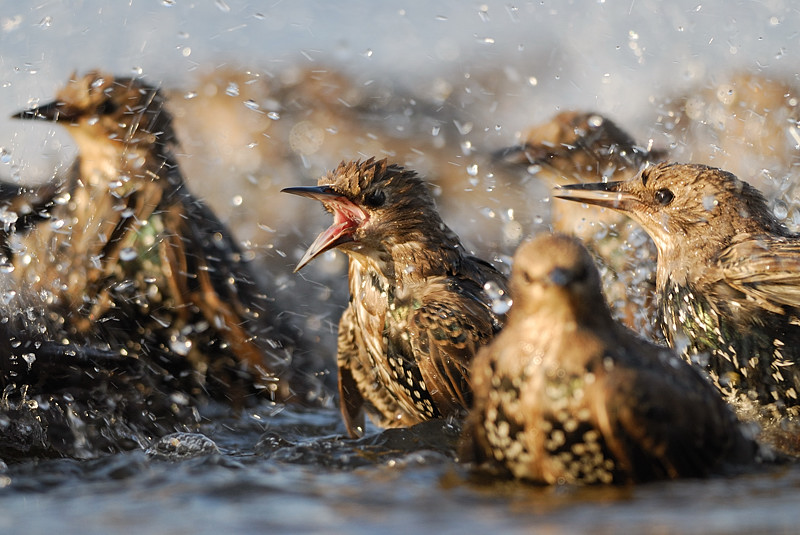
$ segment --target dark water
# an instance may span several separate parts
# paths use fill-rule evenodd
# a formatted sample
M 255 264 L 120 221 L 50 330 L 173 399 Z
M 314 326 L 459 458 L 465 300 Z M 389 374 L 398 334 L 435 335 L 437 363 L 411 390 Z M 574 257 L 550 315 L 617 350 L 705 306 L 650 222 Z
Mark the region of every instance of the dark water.
M 338 414 L 332 409 L 311 411 L 265 407 L 236 419 L 217 415 L 202 433 L 217 444 L 218 452 L 180 456 L 157 453 L 156 449 L 123 453 L 92 460 L 50 460 L 9 466 L 0 476 L 0 533 L 43 533 L 84 534 L 127 533 L 527 533 L 634 533 L 793 533 L 799 530 L 800 467 L 774 467 L 735 477 L 660 483 L 628 488 L 545 488 L 510 482 L 480 482 L 453 459 L 451 447 L 455 444 L 456 430 L 445 423 L 427 424 L 420 429 L 379 432 L 375 429 L 359 442 L 343 438 Z M 192 436 L 182 438 L 191 445 Z

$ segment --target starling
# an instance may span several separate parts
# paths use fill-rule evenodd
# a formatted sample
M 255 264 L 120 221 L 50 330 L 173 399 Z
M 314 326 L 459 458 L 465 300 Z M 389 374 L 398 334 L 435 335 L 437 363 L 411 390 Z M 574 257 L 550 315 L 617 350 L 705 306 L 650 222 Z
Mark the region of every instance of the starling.
M 637 145 L 633 138 L 612 120 L 594 112 L 567 111 L 557 115 L 547 122 L 534 127 L 527 134 L 523 144 L 497 152 L 496 156 L 506 163 L 523 170 L 526 178 L 530 177 L 550 188 L 554 186 L 578 182 L 591 182 L 626 178 L 635 174 L 644 166 L 664 157 L 664 151 L 653 149 L 649 150 Z M 599 264 L 603 286 L 615 317 L 638 332 L 654 339 L 660 337 L 648 318 L 656 312 L 654 300 L 656 253 L 655 247 L 640 227 L 621 214 L 569 203 L 550 203 L 550 222 L 552 230 L 573 235 L 580 238 L 590 250 Z
M 504 318 L 502 295 L 506 292 L 505 277 L 488 263 L 467 254 L 457 236 L 441 221 L 428 188 L 415 172 L 371 158 L 363 162 L 342 163 L 337 169 L 320 179 L 318 187 L 291 187 L 286 192 L 319 200 L 334 217 L 334 224 L 320 234 L 299 262 L 298 270 L 322 253 L 336 247 L 349 256 L 350 302 L 339 323 L 338 358 L 340 404 L 349 435 L 356 437 L 363 433 L 365 409 L 381 427 L 401 427 L 440 417 L 464 417 L 471 400 L 469 369 L 474 353 L 500 329 Z
M 797 412 L 800 381 L 800 237 L 792 234 L 777 221 L 760 192 L 728 172 L 701 165 L 662 164 L 642 170 L 639 176 L 626 181 L 566 186 L 555 195 L 565 199 L 602 206 L 625 213 L 641 225 L 653 239 L 658 249 L 657 288 L 661 325 L 668 343 L 688 361 L 701 365 L 724 396 L 733 401 L 754 400 L 761 406 Z
M 13 117 L 52 121 L 67 127 L 80 151 L 70 174 L 57 188 L 46 214 L 47 224 L 37 224 L 22 234 L 14 262 L 19 282 L 49 295 L 71 341 L 99 336 L 112 347 L 124 347 L 130 355 L 159 354 L 159 364 L 176 376 L 187 378 L 189 391 L 239 401 L 254 388 L 277 400 L 302 399 L 313 387 L 295 371 L 299 360 L 295 346 L 298 335 L 278 316 L 245 255 L 228 230 L 212 211 L 188 190 L 171 149 L 177 142 L 161 91 L 137 78 L 117 78 L 101 72 L 91 72 L 81 77 L 72 77 L 54 102 L 18 113 Z
M 517 478 L 548 484 L 618 484 L 707 475 L 729 466 L 752 462 L 758 450 L 730 409 L 698 371 L 682 361 L 667 348 L 646 341 L 613 319 L 602 293 L 599 274 L 588 251 L 574 238 L 563 235 L 541 234 L 520 246 L 515 255 L 510 284 L 513 304 L 504 330 L 488 345 L 480 350 L 473 364 L 474 406 L 465 426 L 465 446 L 475 461 L 488 463 Z

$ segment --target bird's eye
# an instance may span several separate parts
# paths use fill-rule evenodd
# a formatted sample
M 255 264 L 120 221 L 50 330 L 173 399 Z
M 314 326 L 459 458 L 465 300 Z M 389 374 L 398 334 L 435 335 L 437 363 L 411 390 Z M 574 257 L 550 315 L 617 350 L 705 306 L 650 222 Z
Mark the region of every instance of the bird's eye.
M 114 113 L 119 108 L 111 99 L 107 99 L 98 105 L 96 112 L 97 115 L 109 115 Z
M 385 193 L 381 190 L 376 190 L 369 193 L 365 196 L 364 202 L 368 207 L 375 208 L 382 206 L 385 202 L 386 198 Z
M 674 194 L 668 189 L 660 189 L 655 192 L 655 201 L 662 206 L 666 206 L 671 203 L 674 198 Z

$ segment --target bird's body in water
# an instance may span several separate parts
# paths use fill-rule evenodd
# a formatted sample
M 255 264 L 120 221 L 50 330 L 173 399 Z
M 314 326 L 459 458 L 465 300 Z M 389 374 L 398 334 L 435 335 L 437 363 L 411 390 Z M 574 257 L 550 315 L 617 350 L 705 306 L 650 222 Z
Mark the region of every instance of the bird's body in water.
M 474 353 L 501 328 L 504 310 L 493 310 L 490 293 L 499 296 L 505 293 L 505 278 L 491 265 L 467 254 L 456 235 L 441 221 L 426 185 L 413 171 L 371 159 L 364 162 L 344 163 L 319 181 L 319 187 L 288 188 L 283 191 L 317 199 L 334 215 L 334 222 L 308 249 L 297 270 L 323 252 L 336 247 L 349 256 L 350 302 L 339 323 L 338 360 L 340 404 L 351 437 L 363 433 L 364 409 L 383 427 L 401 427 L 440 417 L 464 417 L 472 397 L 467 373 Z
M 11 243 L 17 280 L 48 296 L 54 310 L 62 319 L 66 336 L 76 340 L 96 338 L 130 355 L 150 355 L 171 374 L 187 382 L 189 393 L 210 393 L 238 403 L 255 389 L 277 400 L 303 400 L 314 387 L 294 372 L 296 333 L 276 313 L 247 258 L 226 227 L 201 200 L 195 198 L 187 188 L 171 149 L 177 142 L 161 91 L 136 78 L 117 78 L 97 71 L 71 78 L 52 103 L 22 112 L 14 117 L 53 121 L 68 128 L 77 145 L 79 155 L 67 178 L 53 191 L 45 214 L 36 213 L 47 221 L 34 226 Z
M 779 414 L 796 414 L 800 402 L 800 237 L 791 234 L 775 219 L 764 198 L 756 189 L 727 172 L 701 165 L 663 164 L 643 170 L 640 175 L 627 181 L 569 186 L 556 193 L 558 197 L 603 206 L 623 212 L 642 225 L 656 243 L 658 250 L 657 286 L 662 327 L 669 344 L 688 360 L 704 368 L 720 391 L 732 401 L 756 401 L 759 406 L 777 409 Z
M 756 443 L 746 435 L 735 416 L 703 376 L 667 348 L 648 342 L 613 320 L 601 290 L 599 274 L 588 251 L 576 239 L 562 235 L 543 234 L 521 245 L 514 257 L 511 280 L 511 295 L 514 301 L 506 325 L 499 335 L 480 351 L 473 364 L 474 406 L 465 426 L 465 452 L 479 462 L 486 462 L 517 478 L 548 484 L 590 484 L 642 482 L 659 479 L 705 476 L 727 465 L 752 462 L 757 452 Z
M 579 182 L 597 182 L 603 180 L 620 180 L 637 174 L 642 167 L 663 158 L 663 151 L 644 148 L 611 119 L 592 112 L 565 111 L 529 130 L 522 144 L 502 150 L 495 155 L 506 163 L 517 167 L 526 175 L 550 187 Z M 653 297 L 655 285 L 656 249 L 641 228 L 622 214 L 589 206 L 567 203 L 549 203 L 551 230 L 577 236 L 584 242 L 600 264 L 603 285 L 614 315 L 630 327 L 652 339 L 660 338 L 660 334 L 649 319 L 657 311 Z

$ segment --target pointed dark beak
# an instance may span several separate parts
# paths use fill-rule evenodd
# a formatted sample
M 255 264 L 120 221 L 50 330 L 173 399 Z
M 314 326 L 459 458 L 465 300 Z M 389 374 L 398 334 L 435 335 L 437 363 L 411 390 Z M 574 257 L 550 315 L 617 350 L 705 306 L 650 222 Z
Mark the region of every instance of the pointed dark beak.
M 369 219 L 369 215 L 356 204 L 330 187 L 331 186 L 322 186 L 294 187 L 285 188 L 280 191 L 321 201 L 334 217 L 334 222 L 330 227 L 318 235 L 314 242 L 307 250 L 294 271 L 298 271 L 312 260 L 321 254 L 331 249 L 348 242 L 354 241 L 354 234 L 358 227 Z
M 554 189 L 554 196 L 558 198 L 578 202 L 600 206 L 624 212 L 631 210 L 633 203 L 638 202 L 637 198 L 623 190 L 623 186 L 624 182 L 619 181 L 613 182 L 580 184 L 576 184 L 561 186 Z
M 59 101 L 53 101 L 53 102 L 40 106 L 22 111 L 12 115 L 11 118 L 20 119 L 29 119 L 53 121 L 64 121 L 71 120 L 70 114 L 66 113 L 65 103 Z
M 306 186 L 288 187 L 281 190 L 282 193 L 287 193 L 317 200 L 323 202 L 341 196 L 329 186 L 322 185 L 324 186 Z

